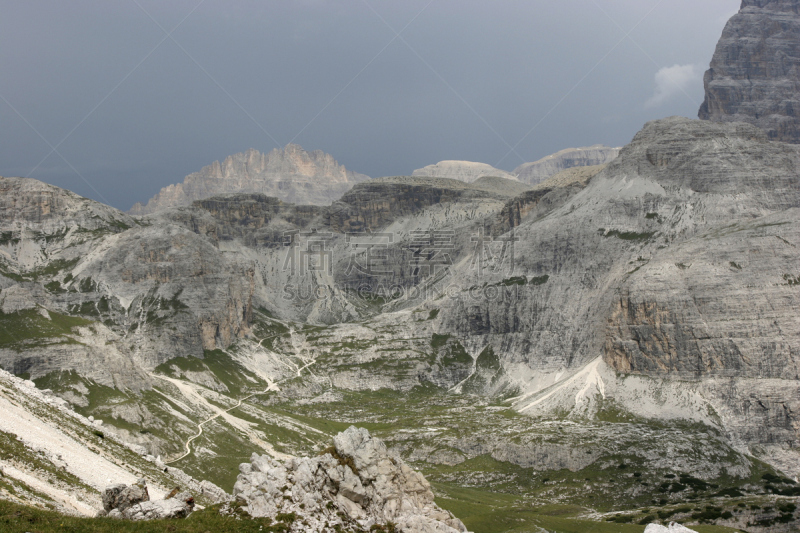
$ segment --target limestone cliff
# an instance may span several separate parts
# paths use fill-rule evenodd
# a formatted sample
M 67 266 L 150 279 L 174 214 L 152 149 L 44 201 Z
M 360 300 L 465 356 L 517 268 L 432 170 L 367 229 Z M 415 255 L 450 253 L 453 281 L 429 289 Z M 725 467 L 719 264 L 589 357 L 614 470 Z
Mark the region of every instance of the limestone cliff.
M 540 183 L 560 172 L 571 168 L 607 164 L 618 156 L 621 148 L 611 148 L 601 145 L 595 145 L 590 147 L 566 149 L 545 157 L 537 161 L 521 165 L 512 172 L 520 181 L 532 185 Z
M 770 139 L 800 144 L 800 0 L 743 0 L 740 12 L 731 18 L 724 30 L 704 79 L 706 98 L 699 111 L 700 119 L 722 122 L 744 121 L 754 124 L 766 131 Z
M 297 145 L 291 144 L 281 150 L 275 149 L 265 155 L 253 149 L 228 157 L 221 163 L 217 161 L 184 179 L 183 183 L 171 185 L 163 189 L 145 205 L 138 203 L 129 212 L 134 215 L 142 215 L 169 207 L 190 205 L 194 201 L 217 195 L 248 192 L 261 193 L 295 203 L 326 205 L 337 199 L 356 183 L 367 180 L 367 176 L 350 171 L 335 161 L 331 155 L 319 151 L 307 152 Z

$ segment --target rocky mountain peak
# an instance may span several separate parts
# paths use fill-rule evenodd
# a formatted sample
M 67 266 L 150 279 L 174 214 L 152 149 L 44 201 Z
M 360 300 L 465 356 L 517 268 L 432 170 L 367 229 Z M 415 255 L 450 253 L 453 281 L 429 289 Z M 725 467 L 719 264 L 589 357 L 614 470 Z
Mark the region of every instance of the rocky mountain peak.
M 330 155 L 320 150 L 308 152 L 298 145 L 290 144 L 281 149 L 274 149 L 266 154 L 252 148 L 240 153 L 229 156 L 221 162 L 217 161 L 186 177 L 183 182 L 165 187 L 145 205 L 138 203 L 131 209 L 130 214 L 143 215 L 170 207 L 187 206 L 196 201 L 218 195 L 237 193 L 262 193 L 288 202 L 317 205 L 326 205 L 337 199 L 356 183 L 367 180 L 368 176 L 348 170 Z
M 800 40 L 800 0 L 743 0 L 740 12 L 730 19 L 724 30 L 704 79 L 706 98 L 699 111 L 699 118 L 718 122 L 751 122 L 766 131 L 770 139 L 793 143 L 800 143 Z

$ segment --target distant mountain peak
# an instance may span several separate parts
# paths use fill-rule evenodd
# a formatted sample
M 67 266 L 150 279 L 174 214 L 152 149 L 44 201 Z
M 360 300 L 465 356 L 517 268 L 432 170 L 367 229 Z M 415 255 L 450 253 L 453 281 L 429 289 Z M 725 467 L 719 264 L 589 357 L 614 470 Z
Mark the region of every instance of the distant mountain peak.
M 336 200 L 356 183 L 367 180 L 368 176 L 348 170 L 330 155 L 320 150 L 307 151 L 297 144 L 289 144 L 283 148 L 276 148 L 265 154 L 253 148 L 227 157 L 221 161 L 215 161 L 197 172 L 188 175 L 183 182 L 165 187 L 144 205 L 136 203 L 129 212 L 134 215 L 144 215 L 166 208 L 190 205 L 194 201 L 221 194 L 242 193 L 262 193 L 292 203 L 326 205 Z
M 568 148 L 542 158 L 534 162 L 525 163 L 516 168 L 513 173 L 519 180 L 530 185 L 536 185 L 563 171 L 571 168 L 604 165 L 615 159 L 619 154 L 621 148 L 613 148 L 598 144 L 587 147 L 575 148 Z
M 487 164 L 476 162 L 452 160 L 447 160 L 412 171 L 412 176 L 417 177 L 430 177 L 454 179 L 470 183 L 484 177 L 499 177 L 511 180 L 518 181 L 515 176 L 505 171 L 493 167 Z

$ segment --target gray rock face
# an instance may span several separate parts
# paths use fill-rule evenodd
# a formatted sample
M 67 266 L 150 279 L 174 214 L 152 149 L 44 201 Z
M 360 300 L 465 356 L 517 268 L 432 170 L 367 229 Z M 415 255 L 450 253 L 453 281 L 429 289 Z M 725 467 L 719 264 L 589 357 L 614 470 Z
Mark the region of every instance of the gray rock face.
M 620 148 L 612 148 L 601 145 L 595 145 L 590 147 L 566 149 L 545 157 L 537 161 L 521 165 L 512 172 L 519 180 L 530 185 L 536 185 L 565 170 L 572 168 L 607 164 L 619 156 Z
M 119 505 L 119 499 L 120 493 L 128 486 L 124 484 L 117 484 L 109 486 L 105 490 L 102 499 L 102 501 L 105 512 L 109 512 L 114 509 Z
M 374 231 L 387 227 L 394 221 L 417 213 L 426 208 L 437 205 L 445 205 L 476 200 L 481 201 L 504 200 L 515 195 L 518 191 L 512 184 L 508 191 L 495 184 L 482 185 L 483 181 L 473 184 L 468 184 L 455 180 L 439 178 L 413 177 L 394 177 L 377 179 L 360 185 L 347 193 L 332 208 L 329 225 L 333 230 L 341 232 Z
M 113 485 L 105 489 L 103 496 L 103 504 L 105 515 L 111 518 L 124 519 L 137 521 L 146 520 L 185 518 L 194 510 L 194 500 L 190 492 L 181 492 L 172 494 L 163 500 L 150 500 L 145 479 L 141 479 L 136 484 L 128 486 L 121 484 Z
M 120 512 L 122 518 L 135 521 L 145 520 L 174 519 L 185 518 L 190 515 L 194 508 L 194 501 L 192 495 L 186 491 L 175 495 L 171 498 L 163 500 L 147 501 L 134 505 L 124 511 Z M 112 511 L 108 516 L 113 518 L 117 515 Z
M 145 480 L 140 480 L 135 484 L 128 486 L 124 484 L 118 484 L 107 487 L 104 492 L 102 499 L 104 510 L 108 513 L 114 510 L 123 513 L 132 507 L 141 503 L 149 501 L 149 495 Z
M 676 187 L 692 194 L 683 207 L 703 209 L 702 222 L 691 216 L 693 224 L 676 234 L 667 256 L 656 253 L 621 285 L 611 309 L 605 354 L 610 364 L 621 371 L 692 376 L 758 377 L 797 380 L 800 351 L 794 317 L 788 307 L 772 305 L 773 301 L 795 302 L 800 295 L 785 277 L 796 269 L 797 251 L 791 243 L 797 238 L 797 209 L 800 205 L 800 183 L 797 178 L 800 149 L 768 143 L 763 132 L 740 123 L 724 129 L 694 127 L 692 123 L 675 124 L 668 132 L 662 131 L 637 158 L 650 165 L 649 173 L 665 189 Z M 726 142 L 725 156 L 717 150 L 692 153 L 698 141 L 685 138 L 690 127 L 701 143 Z M 630 177 L 634 169 L 630 153 L 618 171 Z M 730 226 L 727 213 L 736 211 L 737 222 Z M 712 171 L 710 163 L 720 159 L 726 162 Z M 780 228 L 779 234 L 761 233 L 769 228 Z M 651 212 L 660 213 L 661 206 L 654 204 Z M 639 164 L 638 173 L 647 168 Z
M 495 168 L 487 164 L 467 161 L 441 161 L 441 162 L 413 171 L 412 176 L 417 177 L 432 177 L 454 179 L 466 182 L 471 183 L 483 177 L 499 177 L 515 181 L 519 178 L 512 174 Z
M 38 337 L 0 347 L 0 365 L 36 377 L 60 368 L 73 368 L 121 388 L 147 381 L 125 367 L 143 372 L 177 355 L 203 355 L 203 350 L 262 341 L 254 335 L 254 310 L 264 309 L 278 320 L 331 325 L 316 338 L 294 331 L 281 341 L 314 362 L 315 374 L 325 376 L 325 387 L 362 390 L 389 387 L 401 390 L 431 383 L 442 389 L 488 395 L 517 389 L 521 394 L 515 405 L 528 414 L 556 401 L 567 412 L 601 394 L 617 395 L 621 406 L 645 416 L 661 416 L 655 407 L 640 408 L 646 395 L 690 395 L 694 403 L 674 401 L 670 412 L 705 422 L 713 410 L 732 443 L 765 453 L 798 446 L 800 344 L 798 250 L 800 246 L 800 146 L 772 142 L 757 126 L 671 118 L 649 123 L 607 167 L 572 169 L 532 189 L 519 191 L 500 178 L 482 178 L 474 183 L 423 177 L 384 178 L 359 184 L 331 206 L 298 206 L 260 195 L 231 195 L 203 200 L 115 226 L 125 216 L 88 202 L 88 228 L 61 232 L 60 214 L 44 215 L 43 202 L 4 213 L 0 305 L 20 320 L 45 322 L 40 309 L 91 319 L 93 325 L 60 332 L 48 325 L 46 343 Z M 295 272 L 287 268 L 287 231 L 314 233 L 325 234 L 333 265 L 326 271 Z M 370 240 L 391 234 L 377 262 L 380 276 L 348 268 L 354 254 L 348 231 Z M 533 465 L 584 465 L 577 457 L 542 447 L 536 458 L 510 446 L 497 457 Z M 426 240 L 432 232 L 446 232 L 449 272 L 424 271 L 425 261 L 437 256 L 414 240 L 421 231 Z M 364 300 L 353 293 L 372 284 L 425 289 L 421 296 Z M 368 496 L 366 479 L 343 478 L 345 506 Z M 492 245 L 514 242 L 512 255 L 495 251 L 476 261 L 476 250 L 487 238 Z M 626 393 L 617 372 L 642 385 L 635 395 Z M 287 297 L 284 289 L 292 284 L 314 298 Z M 64 191 L 61 212 L 70 216 L 70 195 Z M 16 192 L 35 185 L 18 179 Z M 474 442 L 456 447 L 465 454 Z
M 423 476 L 409 467 L 400 458 L 388 453 L 384 442 L 370 436 L 366 429 L 351 427 L 334 438 L 335 447 L 314 458 L 296 458 L 283 462 L 254 454 L 250 463 L 242 464 L 233 495 L 244 505 L 251 516 L 276 518 L 294 513 L 295 521 L 291 531 L 322 532 L 331 527 L 357 525 L 364 529 L 393 522 L 399 531 L 410 533 L 448 533 L 467 532 L 462 522 L 436 505 L 430 486 Z
M 484 341 L 497 333 L 504 342 L 495 346 L 496 353 L 517 353 L 531 369 L 585 364 L 604 348 L 595 342 L 607 336 L 591 331 L 597 325 L 604 332 L 609 320 L 614 323 L 616 301 L 626 288 L 636 285 L 637 291 L 654 290 L 655 275 L 664 284 L 680 283 L 692 292 L 696 306 L 700 290 L 719 297 L 721 286 L 700 289 L 700 283 L 725 283 L 717 277 L 731 271 L 731 281 L 724 286 L 727 302 L 721 311 L 727 318 L 714 319 L 716 330 L 705 332 L 718 339 L 741 339 L 732 320 L 738 313 L 731 304 L 736 295 L 763 301 L 787 298 L 793 301 L 797 294 L 783 277 L 794 269 L 795 247 L 784 243 L 774 253 L 755 255 L 761 267 L 751 271 L 752 278 L 733 276 L 745 259 L 731 242 L 741 236 L 749 249 L 784 242 L 772 235 L 763 241 L 756 236 L 766 228 L 780 228 L 781 237 L 794 244 L 796 223 L 793 211 L 800 203 L 800 187 L 795 174 L 800 165 L 796 148 L 771 145 L 759 129 L 741 124 L 726 126 L 676 119 L 669 119 L 648 124 L 621 155 L 583 189 L 577 186 L 572 196 L 562 197 L 537 210 L 554 191 L 533 191 L 512 201 L 508 224 L 517 231 L 515 275 L 550 276 L 546 283 L 515 293 L 514 298 L 470 303 L 466 296 L 453 298 L 443 309 L 445 329 L 463 336 L 472 334 Z M 789 359 L 770 359 L 777 369 L 795 367 L 784 363 L 795 358 L 793 334 L 773 352 Z M 700 355 L 687 342 L 673 352 L 673 361 L 689 362 Z M 661 334 L 651 330 L 640 330 L 637 347 L 648 341 L 663 347 Z M 659 306 L 670 299 L 677 309 L 698 309 L 675 299 L 678 293 L 659 293 Z M 760 348 L 738 347 L 754 363 L 762 358 Z M 733 212 L 742 225 L 740 232 L 714 230 L 729 225 Z M 700 269 L 698 255 L 702 250 L 719 258 Z M 577 289 L 595 295 L 579 304 L 568 294 Z M 781 306 L 779 323 L 791 321 L 791 306 Z M 771 345 L 773 333 L 767 325 L 761 340 Z M 479 278 L 464 272 L 465 284 L 476 285 Z M 700 365 L 700 375 L 713 375 L 712 367 Z M 717 358 L 737 351 L 721 347 Z M 664 316 L 660 309 L 650 307 L 657 316 Z M 713 263 L 728 270 L 716 272 Z M 691 324 L 678 319 L 670 324 Z M 756 286 L 759 296 L 749 295 Z
M 789 413 L 799 412 L 800 333 L 794 310 L 800 305 L 797 276 L 800 218 L 800 150 L 792 145 L 768 142 L 767 135 L 753 125 L 719 124 L 675 118 L 649 123 L 620 155 L 583 188 L 532 191 L 507 203 L 494 233 L 502 235 L 513 227 L 516 239 L 514 273 L 493 274 L 491 264 L 482 275 L 463 268 L 452 281 L 460 288 L 442 302 L 439 331 L 456 335 L 469 350 L 479 351 L 489 343 L 500 357 L 507 376 L 536 398 L 536 394 L 587 365 L 600 354 L 615 371 L 671 380 L 692 380 L 717 412 L 725 413 L 725 426 L 740 443 L 774 445 L 799 440 L 797 419 Z M 472 297 L 467 289 L 514 279 L 520 286 L 483 299 Z
M 800 2 L 796 0 L 743 0 L 740 12 L 730 19 L 724 30 L 704 79 L 706 98 L 699 111 L 700 119 L 720 122 L 749 122 L 766 131 L 770 139 L 800 144 Z
M 222 194 L 243 193 L 261 193 L 294 203 L 326 205 L 337 199 L 356 183 L 367 180 L 367 176 L 350 171 L 335 161 L 333 157 L 320 151 L 307 152 L 299 146 L 291 144 L 281 150 L 275 149 L 266 155 L 252 149 L 226 158 L 222 163 L 216 162 L 186 177 L 183 183 L 169 186 L 163 189 L 145 205 L 138 203 L 129 212 L 134 215 L 148 214 L 168 207 L 187 206 L 194 201 Z
M 85 231 L 100 230 L 106 231 L 109 225 L 116 228 L 117 233 L 135 224 L 130 217 L 112 208 L 79 196 L 74 193 L 32 179 L 0 177 L 0 221 L 14 221 L 14 227 L 4 226 L 4 246 L 20 237 L 13 232 L 52 230 L 59 230 L 65 233 L 76 225 Z

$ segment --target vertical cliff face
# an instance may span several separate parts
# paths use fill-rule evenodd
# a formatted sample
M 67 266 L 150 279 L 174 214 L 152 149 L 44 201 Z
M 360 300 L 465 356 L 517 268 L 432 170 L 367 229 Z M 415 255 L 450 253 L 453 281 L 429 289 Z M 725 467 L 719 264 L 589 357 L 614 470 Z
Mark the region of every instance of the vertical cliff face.
M 135 215 L 149 214 L 168 207 L 187 206 L 193 202 L 217 195 L 236 193 L 260 193 L 294 203 L 320 205 L 327 205 L 339 198 L 356 183 L 367 180 L 368 176 L 349 171 L 330 155 L 318 150 L 309 152 L 297 145 L 289 144 L 283 150 L 276 149 L 267 154 L 263 154 L 253 149 L 227 157 L 223 162 L 216 161 L 201 170 L 186 177 L 183 182 L 165 187 L 145 205 L 138 203 L 129 212 Z
M 744 121 L 754 124 L 766 131 L 770 139 L 800 144 L 800 0 L 743 0 L 740 12 L 730 19 L 724 30 L 704 79 L 706 98 L 699 111 L 699 118 L 718 122 Z

